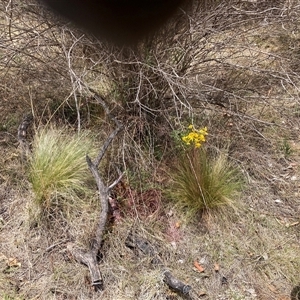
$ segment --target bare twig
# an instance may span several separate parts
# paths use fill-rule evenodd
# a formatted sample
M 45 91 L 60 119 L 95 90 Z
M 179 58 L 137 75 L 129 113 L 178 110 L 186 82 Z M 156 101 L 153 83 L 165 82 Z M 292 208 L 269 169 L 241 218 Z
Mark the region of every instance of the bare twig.
M 55 243 L 51 245 L 45 249 L 45 252 L 50 252 L 51 251 L 56 247 L 62 244 L 67 242 L 69 240 L 62 240 L 62 241 Z
M 83 36 L 79 37 L 81 38 L 75 39 L 75 40 L 69 49 L 65 49 L 65 42 L 63 45 L 63 49 L 67 60 L 69 73 L 71 83 L 73 88 L 73 92 L 76 109 L 77 117 L 77 127 L 78 133 L 80 132 L 81 128 L 81 123 L 80 106 L 80 102 L 77 96 L 77 91 L 80 87 L 80 81 L 72 67 L 71 58 L 72 51 L 76 44 L 81 40 Z

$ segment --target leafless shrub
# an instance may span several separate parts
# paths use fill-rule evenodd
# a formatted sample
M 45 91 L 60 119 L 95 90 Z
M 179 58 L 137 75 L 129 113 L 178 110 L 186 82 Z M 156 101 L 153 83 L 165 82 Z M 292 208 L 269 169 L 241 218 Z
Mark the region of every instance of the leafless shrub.
M 153 37 L 142 43 L 135 49 L 113 50 L 107 65 L 110 86 L 108 95 L 109 101 L 122 109 L 117 111 L 126 118 L 130 135 L 143 140 L 151 138 L 151 146 L 168 147 L 166 135 L 173 128 L 181 128 L 182 124 L 192 118 L 206 119 L 207 110 L 221 110 L 230 116 L 230 121 L 225 120 L 229 126 L 235 126 L 234 131 L 242 135 L 248 132 L 259 138 L 263 137 L 264 128 L 271 125 L 275 119 L 264 117 L 264 107 L 271 107 L 277 112 L 285 110 L 283 102 L 289 100 L 278 96 L 278 89 L 290 90 L 294 101 L 298 101 L 295 86 L 298 76 L 286 68 L 289 62 L 289 50 L 277 46 L 284 37 L 290 41 L 290 27 L 296 28 L 295 16 L 299 10 L 296 1 L 208 1 L 201 5 L 197 5 L 170 22 L 166 28 Z M 218 123 L 223 124 L 218 117 Z M 217 127 L 219 124 L 210 124 Z
M 272 119 L 266 120 L 263 115 L 264 107 L 272 107 L 276 110 L 284 110 L 283 101 L 287 100 L 277 95 L 283 90 L 288 91 L 293 101 L 298 101 L 297 81 L 298 83 L 297 35 L 299 8 L 297 1 L 242 1 L 238 0 L 222 1 L 195 1 L 193 5 L 173 18 L 161 31 L 143 41 L 134 48 L 117 48 L 100 42 L 56 19 L 34 1 L 14 1 L 1 4 L 2 20 L 0 69 L 3 78 L 0 92 L 7 101 L 7 107 L 14 105 L 20 108 L 16 111 L 31 110 L 37 119 L 46 122 L 51 118 L 76 125 L 78 130 L 104 114 L 93 99 L 89 88 L 95 89 L 109 104 L 114 114 L 121 118 L 127 129 L 122 144 L 126 148 L 116 154 L 122 159 L 129 153 L 138 152 L 136 159 L 148 161 L 161 156 L 170 145 L 170 131 L 180 128 L 192 119 L 208 123 L 224 133 L 229 127 L 239 134 L 249 130 L 260 138 L 263 134 L 263 127 L 271 123 Z M 223 115 L 215 124 L 208 116 L 207 111 L 221 111 Z M 145 159 L 141 150 L 146 148 L 151 155 Z

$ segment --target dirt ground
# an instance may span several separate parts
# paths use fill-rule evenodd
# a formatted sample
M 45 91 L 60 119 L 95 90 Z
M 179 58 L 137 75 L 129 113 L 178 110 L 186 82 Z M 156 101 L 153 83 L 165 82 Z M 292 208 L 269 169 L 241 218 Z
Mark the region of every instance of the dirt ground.
M 1 249 L 1 298 L 6 299 L 99 299 L 180 299 L 163 284 L 161 270 L 153 266 L 147 256 L 138 256 L 124 244 L 130 230 L 136 229 L 140 235 L 156 245 L 165 264 L 179 278 L 200 292 L 202 299 L 289 299 L 292 288 L 298 283 L 299 253 L 299 142 L 297 131 L 299 127 L 299 117 L 289 115 L 288 119 L 281 118 L 285 130 L 290 133 L 288 141 L 281 140 L 277 125 L 267 127 L 266 133 L 270 132 L 275 140 L 266 140 L 260 137 L 252 143 L 244 141 L 233 149 L 233 157 L 240 162 L 244 173 L 248 181 L 247 186 L 243 192 L 237 209 L 208 214 L 198 221 L 188 222 L 169 203 L 163 204 L 161 196 L 157 191 L 144 195 L 146 203 L 160 203 L 153 210 L 152 214 L 141 215 L 141 204 L 135 197 L 143 197 L 135 193 L 131 203 L 140 213 L 124 208 L 126 214 L 106 235 L 100 266 L 105 282 L 105 291 L 98 294 L 90 287 L 88 268 L 77 263 L 67 254 L 66 243 L 76 240 L 84 241 L 83 235 L 92 233 L 82 222 L 89 217 L 99 208 L 93 199 L 89 208 L 77 220 L 55 219 L 49 224 L 39 224 L 35 222 L 32 206 L 32 193 L 26 177 L 26 167 L 21 159 L 15 132 L 2 131 L 1 136 Z M 193 265 L 196 260 L 206 269 L 203 273 L 196 272 Z M 217 263 L 219 270 L 215 270 Z

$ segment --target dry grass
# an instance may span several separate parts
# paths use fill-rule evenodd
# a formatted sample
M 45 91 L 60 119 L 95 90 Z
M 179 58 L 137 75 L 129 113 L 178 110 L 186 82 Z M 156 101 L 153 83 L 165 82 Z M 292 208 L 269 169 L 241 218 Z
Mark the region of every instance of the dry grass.
M 232 164 L 224 152 L 219 153 L 216 157 L 210 157 L 207 153 L 206 149 L 202 148 L 200 149 L 194 149 L 185 151 L 178 159 L 175 163 L 175 167 L 170 175 L 174 182 L 171 187 L 170 192 L 171 201 L 177 204 L 180 209 L 186 213 L 189 218 L 194 217 L 204 212 L 202 211 L 216 209 L 225 206 L 237 207 L 238 198 L 238 194 L 241 190 L 243 181 L 242 176 L 238 171 L 237 167 Z
M 29 169 L 29 181 L 31 182 L 33 191 L 35 195 L 35 201 L 42 209 L 48 209 L 54 206 L 63 207 L 64 198 L 73 198 L 78 201 L 80 197 L 85 197 L 89 190 L 87 181 L 91 180 L 91 175 L 88 169 L 85 158 L 87 154 L 92 155 L 96 153 L 95 146 L 93 146 L 93 139 L 86 134 L 79 134 L 72 132 L 66 128 L 54 129 L 56 128 L 42 128 L 35 135 L 32 148 L 32 154 L 30 158 Z
M 40 23 L 34 14 L 21 15 L 20 6 L 15 7 L 12 21 L 19 20 L 15 27 L 11 27 L 15 44 L 9 39 L 9 24 L 3 24 L 3 40 L 8 46 L 1 49 L 0 67 L 3 80 L 1 85 L 0 140 L 1 157 L 0 162 L 0 299 L 182 299 L 170 291 L 162 281 L 161 271 L 152 265 L 148 257 L 134 252 L 124 244 L 130 230 L 136 229 L 140 235 L 155 245 L 163 262 L 177 277 L 197 290 L 205 292 L 202 299 L 221 300 L 288 300 L 293 287 L 299 283 L 300 253 L 299 239 L 300 147 L 298 135 L 300 126 L 299 115 L 299 82 L 297 50 L 299 21 L 297 6 L 290 10 L 293 1 L 264 1 L 260 2 L 241 1 L 227 12 L 237 17 L 236 23 L 217 27 L 213 20 L 217 20 L 218 10 L 213 11 L 216 18 L 203 17 L 208 35 L 200 44 L 194 63 L 183 78 L 164 74 L 171 87 L 190 78 L 186 89 L 182 87 L 170 95 L 185 96 L 189 103 L 163 98 L 169 126 L 160 129 L 162 141 L 172 130 L 178 130 L 192 118 L 210 129 L 209 147 L 220 149 L 227 144 L 230 158 L 240 165 L 248 183 L 241 196 L 239 209 L 207 214 L 188 222 L 181 212 L 165 201 L 160 190 L 169 185 L 168 167 L 176 152 L 172 148 L 160 149 L 159 156 L 149 135 L 136 142 L 134 135 L 146 127 L 152 129 L 149 123 L 159 124 L 160 119 L 151 118 L 148 124 L 140 122 L 139 116 L 147 113 L 140 104 L 151 104 L 150 100 L 137 102 L 136 114 L 127 119 L 125 134 L 115 142 L 108 170 L 114 169 L 113 162 L 128 168 L 128 175 L 114 191 L 123 214 L 119 222 L 113 223 L 106 233 L 99 263 L 104 279 L 105 291 L 96 294 L 91 288 L 87 268 L 74 262 L 66 250 L 66 243 L 70 241 L 87 244 L 93 233 L 100 209 L 96 194 L 85 199 L 67 216 L 56 210 L 53 218 L 44 223 L 32 222 L 31 203 L 34 198 L 27 181 L 24 166 L 21 162 L 15 135 L 21 115 L 32 107 L 39 119 L 63 118 L 64 114 L 53 115 L 52 105 L 62 102 L 68 107 L 77 92 L 77 104 L 88 112 L 82 116 L 82 128 L 98 123 L 101 115 L 91 117 L 94 113 L 84 100 L 89 96 L 76 79 L 85 80 L 101 91 L 101 82 L 109 82 L 110 74 L 99 74 L 102 65 L 109 60 L 104 51 L 97 53 L 97 46 L 83 37 L 81 41 L 63 28 L 54 28 L 50 33 L 48 23 Z M 259 5 L 266 6 L 267 17 L 247 13 L 256 10 Z M 64 120 L 78 127 L 76 105 L 71 117 Z M 192 268 L 196 259 L 206 270 L 200 274 Z M 274 9 L 280 2 L 283 8 L 277 18 L 273 18 Z M 142 96 L 147 95 L 146 73 L 139 73 L 145 87 Z M 248 25 L 238 26 L 248 15 L 254 19 Z M 0 12 L 8 16 L 7 6 L 3 4 Z M 137 84 L 131 92 L 134 100 L 137 95 Z M 217 273 L 213 268 L 216 262 L 221 267 Z M 168 107 L 169 103 L 177 105 L 175 111 Z M 39 25 L 29 36 L 32 25 Z M 170 117 L 171 113 L 182 111 L 183 113 Z M 72 47 L 71 57 L 65 56 Z M 143 141 L 149 141 L 148 150 Z M 75 84 L 70 84 L 72 74 Z M 159 95 L 170 92 L 161 90 Z M 168 81 L 176 77 L 176 83 Z M 151 77 L 151 83 L 158 77 Z M 43 36 L 45 44 L 40 43 Z M 155 115 L 155 109 L 150 114 Z

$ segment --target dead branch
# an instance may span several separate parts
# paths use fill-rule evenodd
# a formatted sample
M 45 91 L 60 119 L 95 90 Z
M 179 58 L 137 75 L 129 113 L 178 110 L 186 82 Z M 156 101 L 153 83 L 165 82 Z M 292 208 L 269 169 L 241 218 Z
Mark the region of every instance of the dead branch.
M 151 262 L 155 265 L 161 267 L 163 276 L 163 281 L 173 290 L 178 293 L 183 295 L 186 299 L 193 300 L 199 299 L 199 294 L 193 290 L 191 286 L 186 284 L 179 280 L 174 276 L 172 274 L 164 265 L 153 245 L 152 245 L 145 239 L 141 237 L 134 233 L 130 232 L 125 242 L 125 245 L 135 251 L 140 252 L 152 258 Z
M 114 120 L 118 127 L 111 133 L 105 142 L 100 150 L 98 155 L 94 162 L 91 159 L 87 154 L 86 159 L 89 168 L 95 179 L 97 185 L 101 207 L 101 211 L 99 217 L 98 223 L 95 230 L 95 234 L 93 238 L 90 243 L 90 249 L 86 250 L 78 248 L 73 244 L 69 244 L 67 248 L 75 259 L 78 262 L 88 266 L 91 276 L 91 282 L 95 289 L 96 290 L 103 290 L 103 280 L 97 261 L 97 256 L 100 250 L 103 238 L 103 234 L 106 226 L 108 216 L 109 208 L 109 196 L 111 189 L 122 179 L 123 173 L 113 183 L 108 186 L 104 183 L 101 177 L 98 169 L 101 161 L 108 147 L 119 132 L 123 128 L 121 124 L 115 119 Z
M 96 291 L 97 290 L 103 290 L 104 285 L 103 284 L 103 279 L 97 263 L 97 258 L 92 251 L 84 250 L 78 247 L 75 244 L 71 243 L 67 245 L 67 249 L 71 254 L 76 261 L 85 265 L 88 267 L 91 275 L 91 280 L 92 286 L 94 286 Z

